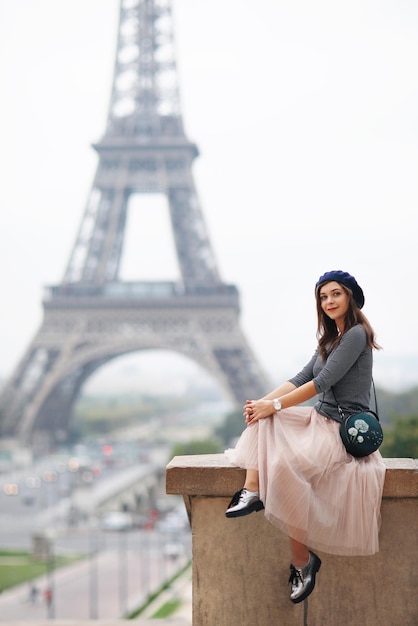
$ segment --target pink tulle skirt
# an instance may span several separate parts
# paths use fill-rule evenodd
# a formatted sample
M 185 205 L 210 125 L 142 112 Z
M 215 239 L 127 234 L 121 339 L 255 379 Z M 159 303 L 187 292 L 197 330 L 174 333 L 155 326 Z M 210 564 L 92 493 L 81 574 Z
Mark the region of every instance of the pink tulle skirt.
M 311 548 L 337 555 L 371 555 L 379 550 L 378 538 L 381 520 L 380 508 L 386 467 L 379 452 L 360 459 L 354 458 L 346 452 L 339 435 L 339 423 L 325 418 L 311 407 L 298 406 L 283 410 L 246 428 L 234 448 L 224 452 L 233 464 L 246 469 L 255 469 L 259 471 L 260 497 L 265 507 L 265 515 L 269 521 L 291 537 Z

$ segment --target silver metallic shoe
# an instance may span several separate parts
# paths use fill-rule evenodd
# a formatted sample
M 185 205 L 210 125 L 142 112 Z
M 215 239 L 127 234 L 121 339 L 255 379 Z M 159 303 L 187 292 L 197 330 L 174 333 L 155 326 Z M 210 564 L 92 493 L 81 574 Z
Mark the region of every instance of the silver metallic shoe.
M 259 498 L 259 492 L 251 492 L 244 488 L 235 493 L 225 513 L 226 517 L 230 518 L 244 516 L 256 511 L 259 511 L 265 507 Z
M 290 596 L 290 600 L 294 603 L 299 603 L 308 597 L 312 592 L 314 590 L 316 573 L 319 571 L 321 564 L 320 558 L 312 552 L 309 552 L 309 561 L 304 567 L 295 567 L 292 563 L 290 566 L 290 574 L 289 581 L 292 585 Z

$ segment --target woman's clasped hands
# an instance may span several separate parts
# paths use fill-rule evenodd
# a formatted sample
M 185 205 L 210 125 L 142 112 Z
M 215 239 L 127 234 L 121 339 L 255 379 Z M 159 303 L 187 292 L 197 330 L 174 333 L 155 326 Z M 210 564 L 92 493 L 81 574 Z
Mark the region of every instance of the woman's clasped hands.
M 247 425 L 255 424 L 259 420 L 271 416 L 274 412 L 271 400 L 257 399 L 259 400 L 247 400 L 243 408 L 244 412 L 243 414 L 245 418 Z

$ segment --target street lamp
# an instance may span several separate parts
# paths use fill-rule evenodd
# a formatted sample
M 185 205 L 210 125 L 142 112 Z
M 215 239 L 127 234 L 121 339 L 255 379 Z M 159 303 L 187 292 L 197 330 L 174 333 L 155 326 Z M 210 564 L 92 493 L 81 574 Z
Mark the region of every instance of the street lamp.
M 121 528 L 118 533 L 119 537 L 118 545 L 119 543 L 119 600 L 121 617 L 124 617 L 127 609 L 127 528 Z
M 98 563 L 97 563 L 99 547 L 98 542 L 97 523 L 97 519 L 95 516 L 91 516 L 90 521 L 90 531 L 89 535 L 90 543 L 90 613 L 90 619 L 98 619 Z

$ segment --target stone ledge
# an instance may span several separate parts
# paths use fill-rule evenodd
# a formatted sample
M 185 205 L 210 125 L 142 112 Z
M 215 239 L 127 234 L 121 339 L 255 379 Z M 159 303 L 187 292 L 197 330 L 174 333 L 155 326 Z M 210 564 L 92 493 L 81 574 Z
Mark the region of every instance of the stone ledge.
M 175 457 L 166 468 L 166 493 L 182 495 L 192 526 L 193 554 L 193 623 L 197 626 L 270 626 L 274 624 L 297 626 L 308 623 L 317 626 L 335 626 L 342 621 L 347 624 L 366 624 L 370 626 L 418 626 L 418 605 L 409 599 L 416 597 L 417 581 L 418 535 L 412 531 L 418 517 L 418 463 L 411 459 L 384 459 L 387 469 L 381 510 L 382 520 L 378 553 L 368 556 L 341 556 L 318 553 L 323 562 L 314 593 L 306 602 L 294 606 L 288 599 L 288 567 L 290 552 L 288 537 L 268 522 L 265 515 L 252 515 L 232 522 L 223 515 L 232 493 L 242 487 L 245 471 L 232 465 L 224 454 Z M 254 595 L 254 583 L 258 591 Z
M 224 454 L 209 454 L 205 455 L 188 455 L 174 457 L 166 468 L 166 493 L 171 494 L 177 494 L 185 496 L 203 496 L 228 497 L 242 487 L 245 471 L 233 465 Z M 384 460 L 387 468 L 383 494 L 383 498 L 418 498 L 418 464 L 416 460 L 405 458 L 389 458 Z

